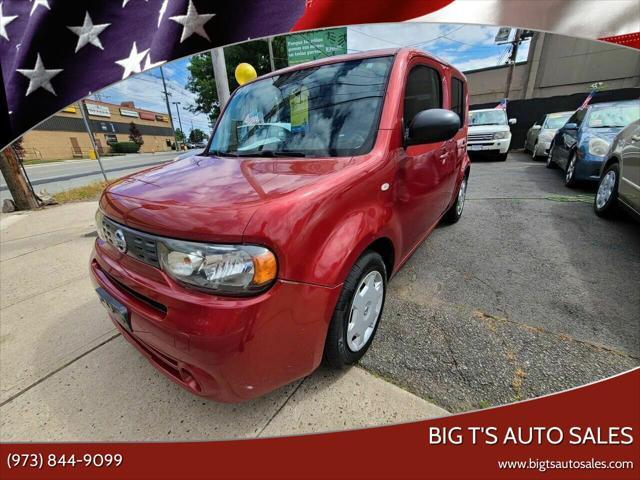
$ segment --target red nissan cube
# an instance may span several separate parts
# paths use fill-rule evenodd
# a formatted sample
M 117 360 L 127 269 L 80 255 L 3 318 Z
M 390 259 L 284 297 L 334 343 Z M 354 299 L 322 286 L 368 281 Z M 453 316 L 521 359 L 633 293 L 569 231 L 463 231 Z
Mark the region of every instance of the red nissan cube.
M 98 236 L 89 266 L 98 296 L 122 335 L 165 375 L 193 393 L 229 403 L 256 397 L 313 372 L 323 359 L 337 369 L 357 362 L 371 345 L 380 322 L 388 281 L 440 221 L 456 222 L 462 214 L 470 166 L 466 150 L 468 97 L 465 76 L 455 68 L 421 51 L 401 48 L 334 57 L 270 73 L 237 89 L 220 116 L 204 153 L 152 168 L 114 182 L 103 193 L 96 216 Z

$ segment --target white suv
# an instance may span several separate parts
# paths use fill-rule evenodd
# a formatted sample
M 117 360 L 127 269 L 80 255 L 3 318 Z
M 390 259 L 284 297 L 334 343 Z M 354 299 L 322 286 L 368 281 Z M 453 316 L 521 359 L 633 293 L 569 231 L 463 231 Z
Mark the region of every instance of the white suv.
M 506 160 L 511 140 L 510 126 L 516 123 L 516 118 L 508 119 L 505 110 L 495 108 L 493 109 L 486 109 L 469 111 L 468 146 L 468 152 L 480 151 L 495 154 L 499 160 Z

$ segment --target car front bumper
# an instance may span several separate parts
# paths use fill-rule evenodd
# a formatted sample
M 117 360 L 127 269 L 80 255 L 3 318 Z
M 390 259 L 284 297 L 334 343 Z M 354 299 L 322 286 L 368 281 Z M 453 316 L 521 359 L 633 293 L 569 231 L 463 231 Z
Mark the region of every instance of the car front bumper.
M 600 180 L 600 171 L 605 157 L 599 157 L 578 151 L 577 160 L 575 170 L 575 180 L 597 182 Z
M 159 270 L 123 254 L 98 239 L 89 262 L 93 285 L 105 291 L 128 309 L 131 331 L 121 325 L 112 311 L 108 314 L 123 336 L 134 346 L 163 374 L 192 393 L 223 402 L 236 402 L 254 398 L 311 373 L 321 361 L 328 326 L 341 286 L 332 288 L 280 280 L 259 296 L 239 298 L 221 297 L 183 287 Z
M 492 140 L 472 141 L 468 141 L 467 148 L 469 152 L 478 152 L 497 153 L 504 154 L 508 152 L 510 144 L 511 138 L 505 138 L 507 139 Z

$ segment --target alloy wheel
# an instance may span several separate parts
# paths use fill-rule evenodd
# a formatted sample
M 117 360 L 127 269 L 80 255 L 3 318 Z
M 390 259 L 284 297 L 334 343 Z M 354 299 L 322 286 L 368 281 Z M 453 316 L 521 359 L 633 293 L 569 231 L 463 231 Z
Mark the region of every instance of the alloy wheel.
M 573 179 L 573 178 L 575 171 L 576 161 L 576 157 L 577 156 L 573 155 L 569 164 L 566 172 L 565 179 L 566 183 L 570 183 Z
M 609 201 L 611 197 L 615 187 L 616 178 L 616 174 L 614 170 L 609 170 L 603 178 L 599 186 L 596 197 L 596 205 L 598 209 L 602 209 Z

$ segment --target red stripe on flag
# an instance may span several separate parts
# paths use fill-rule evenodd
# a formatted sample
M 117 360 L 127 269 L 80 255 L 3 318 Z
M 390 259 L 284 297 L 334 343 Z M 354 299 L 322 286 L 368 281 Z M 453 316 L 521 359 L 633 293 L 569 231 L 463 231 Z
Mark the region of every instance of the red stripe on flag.
M 600 40 L 612 43 L 615 43 L 624 46 L 631 47 L 636 49 L 640 49 L 640 32 L 621 35 L 606 37 L 601 38 Z
M 324 27 L 365 23 L 388 22 L 394 22 L 412 19 L 428 14 L 440 9 L 453 2 L 455 0 L 408 0 L 392 2 L 385 0 L 308 0 L 305 12 L 298 21 L 293 30 L 303 30 Z

